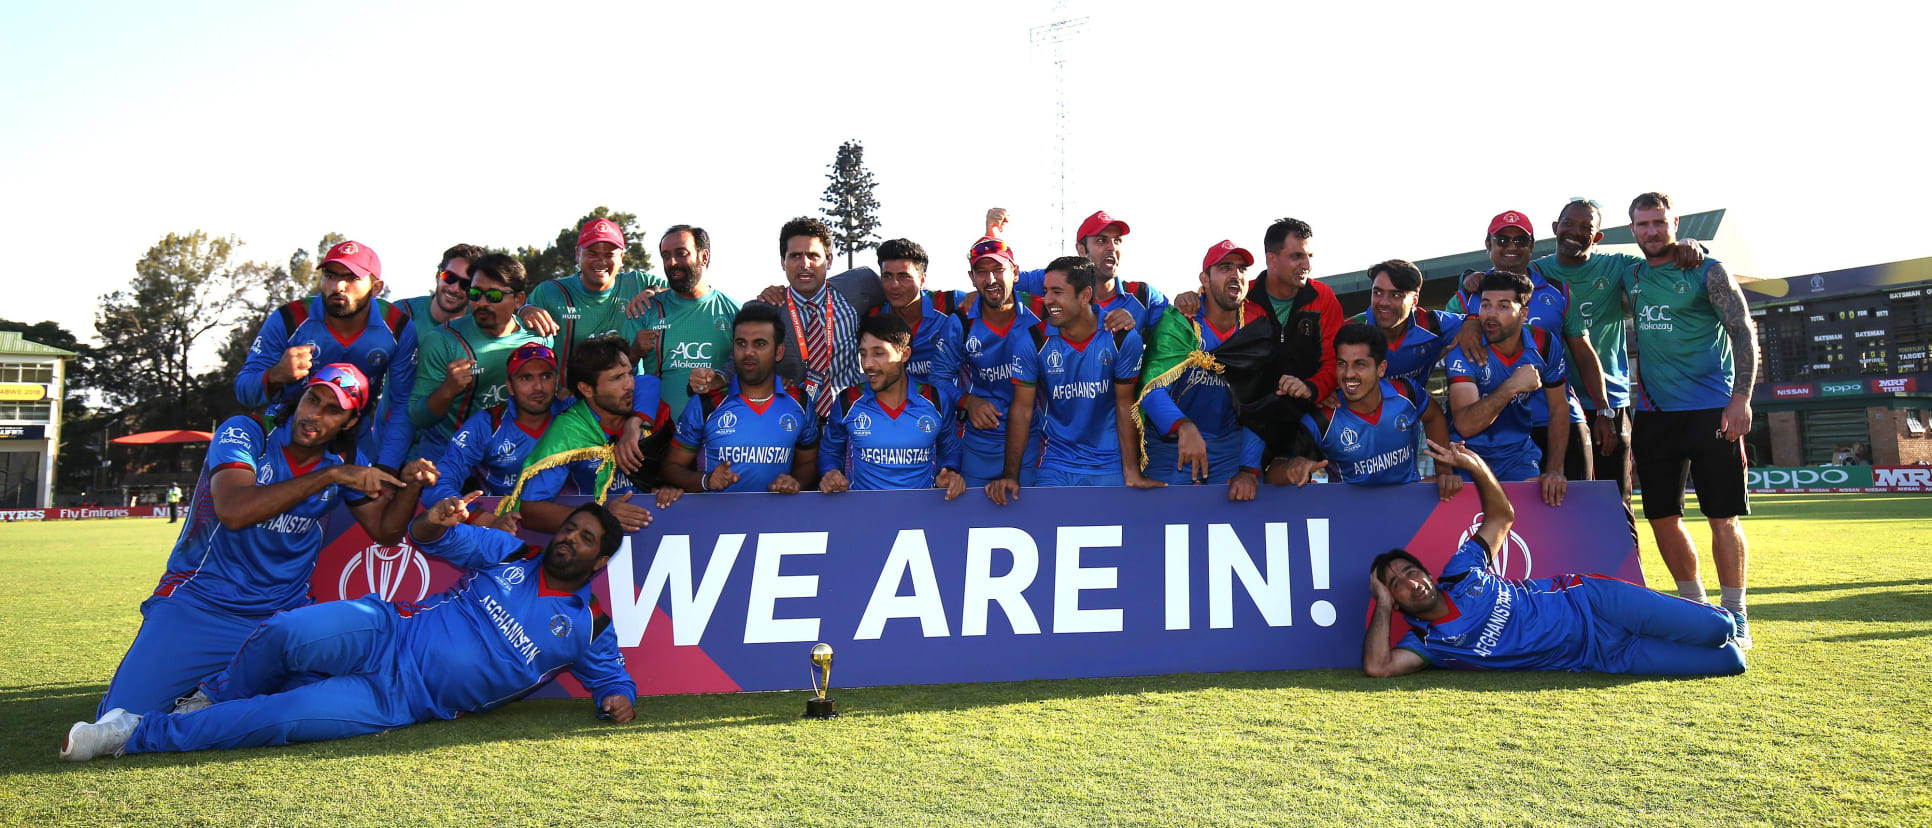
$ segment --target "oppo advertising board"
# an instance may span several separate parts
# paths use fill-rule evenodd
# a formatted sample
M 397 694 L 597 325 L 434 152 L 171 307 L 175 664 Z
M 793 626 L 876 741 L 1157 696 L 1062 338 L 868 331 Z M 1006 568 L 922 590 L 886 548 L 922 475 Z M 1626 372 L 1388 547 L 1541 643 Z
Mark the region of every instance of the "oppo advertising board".
M 1030 489 L 1004 510 L 974 492 L 948 504 L 937 491 L 704 495 L 687 496 L 626 542 L 594 584 L 642 694 L 784 690 L 806 687 L 807 650 L 818 641 L 835 647 L 841 687 L 1230 671 L 1357 667 L 1368 614 L 1367 562 L 1392 547 L 1405 547 L 1435 570 L 1480 522 L 1474 487 L 1441 504 L 1432 483 L 1375 489 L 1333 484 L 1294 489 L 1267 487 L 1253 503 L 1229 503 L 1223 487 Z M 1508 577 L 1546 577 L 1573 572 L 1599 572 L 1641 582 L 1634 538 L 1613 483 L 1577 482 L 1561 508 L 1544 507 L 1533 482 L 1508 484 L 1518 521 L 1496 564 Z M 452 584 L 460 573 L 413 548 L 374 546 L 341 511 L 312 583 L 321 601 L 375 593 L 394 600 L 417 600 Z M 583 695 L 567 674 L 548 693 Z
M 1932 492 L 1932 466 L 1818 466 L 1814 467 L 1754 467 L 1747 470 L 1747 485 L 1751 491 L 1767 493 L 1847 493 Z

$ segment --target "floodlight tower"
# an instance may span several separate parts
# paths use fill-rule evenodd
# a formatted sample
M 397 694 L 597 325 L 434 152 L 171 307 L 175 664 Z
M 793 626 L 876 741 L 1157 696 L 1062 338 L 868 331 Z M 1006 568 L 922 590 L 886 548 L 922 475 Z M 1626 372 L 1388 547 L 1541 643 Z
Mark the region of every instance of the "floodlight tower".
M 1050 45 L 1055 75 L 1054 167 L 1057 189 L 1057 201 L 1053 234 L 1058 241 L 1060 254 L 1066 253 L 1066 217 L 1068 172 L 1066 155 L 1070 129 L 1065 78 L 1066 58 L 1062 47 L 1086 28 L 1088 17 L 1067 18 L 1065 0 L 1056 0 L 1053 9 L 1054 21 L 1030 29 L 1030 42 L 1032 46 Z

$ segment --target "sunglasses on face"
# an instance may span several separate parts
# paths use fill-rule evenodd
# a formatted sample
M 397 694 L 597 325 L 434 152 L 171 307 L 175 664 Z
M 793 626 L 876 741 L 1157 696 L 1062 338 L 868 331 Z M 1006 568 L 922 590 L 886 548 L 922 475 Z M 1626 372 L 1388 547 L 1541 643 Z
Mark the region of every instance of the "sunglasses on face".
M 499 303 L 511 292 L 499 289 L 479 289 L 471 286 L 467 291 L 467 296 L 471 302 L 486 301 L 490 303 Z
M 439 281 L 445 284 L 460 286 L 467 289 L 472 281 L 467 277 L 461 276 L 450 270 L 440 270 L 437 275 Z
M 1522 248 L 1530 248 L 1533 244 L 1533 239 L 1525 235 L 1510 236 L 1500 235 L 1492 235 L 1491 240 L 1499 247 L 1507 247 L 1512 246 Z

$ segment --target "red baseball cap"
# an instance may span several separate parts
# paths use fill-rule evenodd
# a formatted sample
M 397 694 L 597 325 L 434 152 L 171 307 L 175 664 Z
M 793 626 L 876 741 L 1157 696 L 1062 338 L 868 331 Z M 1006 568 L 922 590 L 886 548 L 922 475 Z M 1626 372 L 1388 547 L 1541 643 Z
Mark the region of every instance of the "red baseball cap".
M 554 350 L 538 342 L 526 342 L 515 349 L 507 360 L 506 375 L 515 375 L 520 367 L 527 362 L 535 360 L 549 363 L 553 369 L 558 367 Z
M 305 388 L 319 386 L 327 388 L 333 392 L 339 405 L 347 411 L 361 411 L 368 402 L 370 385 L 366 377 L 355 365 L 348 363 L 331 363 L 317 370 L 305 384 Z
M 1498 230 L 1507 227 L 1512 227 L 1520 229 L 1534 238 L 1535 232 L 1527 218 L 1519 211 L 1506 211 L 1493 218 L 1489 225 L 1487 235 L 1495 235 Z
M 1202 272 L 1211 271 L 1214 266 L 1231 255 L 1239 255 L 1244 261 L 1244 266 L 1252 266 L 1255 260 L 1250 252 L 1242 248 L 1237 247 L 1231 240 L 1224 240 L 1212 246 L 1205 255 L 1202 267 Z
M 598 218 L 585 223 L 580 230 L 578 238 L 578 248 L 583 249 L 600 242 L 609 242 L 621 249 L 625 247 L 626 243 L 620 227 L 613 221 L 603 218 Z
M 1017 269 L 1017 264 L 1013 250 L 1005 241 L 997 237 L 987 236 L 980 239 L 971 249 L 969 253 L 969 265 L 975 265 L 979 259 L 988 257 L 1000 260 Z
M 1075 241 L 1077 243 L 1091 236 L 1100 234 L 1109 224 L 1119 224 L 1121 236 L 1131 233 L 1128 224 L 1109 215 L 1106 211 L 1102 210 L 1095 213 L 1085 219 L 1080 226 Z
M 339 263 L 357 275 L 378 280 L 381 276 L 381 267 L 379 258 L 373 250 L 358 242 L 351 240 L 342 242 L 329 249 L 317 267 L 318 271 L 324 265 L 332 262 Z

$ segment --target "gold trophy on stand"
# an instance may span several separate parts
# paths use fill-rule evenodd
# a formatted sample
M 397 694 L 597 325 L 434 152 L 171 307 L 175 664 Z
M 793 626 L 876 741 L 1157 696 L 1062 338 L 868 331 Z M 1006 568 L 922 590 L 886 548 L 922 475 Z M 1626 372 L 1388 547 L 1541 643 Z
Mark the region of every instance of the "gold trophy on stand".
M 811 678 L 816 695 L 808 699 L 805 717 L 817 719 L 836 718 L 838 714 L 835 701 L 827 697 L 826 693 L 829 689 L 829 679 L 833 658 L 833 648 L 825 643 L 818 643 L 810 650 Z

